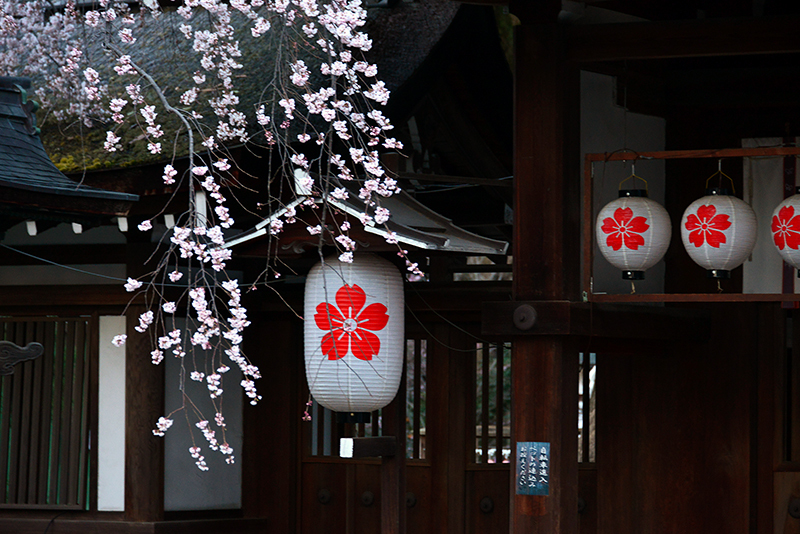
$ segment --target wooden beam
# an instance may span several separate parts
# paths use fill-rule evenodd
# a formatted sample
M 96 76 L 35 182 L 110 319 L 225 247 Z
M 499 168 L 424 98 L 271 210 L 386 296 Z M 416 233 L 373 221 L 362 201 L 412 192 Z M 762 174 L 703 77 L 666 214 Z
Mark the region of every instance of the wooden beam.
M 107 264 L 126 263 L 125 244 L 105 244 L 99 245 L 83 244 L 79 246 L 73 245 L 56 245 L 10 246 L 4 245 L 0 250 L 0 265 L 34 265 L 56 263 L 62 265 Z
M 513 186 L 513 177 L 508 177 L 509 179 L 478 178 L 446 175 L 400 172 L 398 177 L 406 179 L 427 182 L 450 183 L 460 184 L 481 185 L 493 187 L 505 187 L 509 188 Z
M 210 534 L 253 534 L 267 532 L 270 525 L 269 519 L 241 519 L 237 518 L 166 521 L 162 522 L 134 522 L 92 518 L 76 518 L 71 515 L 55 516 L 54 512 L 48 512 L 49 518 L 0 518 L 0 532 L 5 532 L 23 534 L 49 532 L 64 534 Z
M 787 53 L 800 52 L 800 35 L 797 31 L 800 17 L 796 16 L 780 17 L 760 17 L 736 19 L 711 19 L 612 24 L 576 25 L 567 27 L 566 59 L 578 62 L 618 61 L 625 60 L 701 57 Z
M 715 159 L 757 157 L 783 156 L 800 155 L 800 147 L 765 147 L 761 148 L 702 149 L 642 152 L 628 151 L 621 151 L 609 153 L 586 153 L 585 162 L 632 161 L 640 159 L 694 159 L 711 158 Z
M 709 315 L 705 311 L 681 308 L 642 308 L 641 306 L 575 303 L 564 301 L 507 301 L 503 302 L 484 302 L 482 310 L 482 335 L 513 336 L 574 335 L 616 339 L 666 341 L 684 341 L 689 340 L 700 342 L 707 340 L 709 325 Z M 528 329 L 521 329 L 515 323 L 515 313 L 523 306 L 529 306 L 536 311 L 536 323 Z M 620 325 L 635 323 L 637 328 L 620 328 Z
M 30 308 L 39 306 L 52 308 L 61 306 L 68 307 L 100 306 L 105 309 L 114 308 L 110 313 L 119 313 L 119 307 L 127 305 L 131 300 L 131 293 L 127 293 L 119 282 L 112 285 L 39 286 L 3 286 L 2 291 L 2 302 L 0 302 L 0 311 L 18 308 Z

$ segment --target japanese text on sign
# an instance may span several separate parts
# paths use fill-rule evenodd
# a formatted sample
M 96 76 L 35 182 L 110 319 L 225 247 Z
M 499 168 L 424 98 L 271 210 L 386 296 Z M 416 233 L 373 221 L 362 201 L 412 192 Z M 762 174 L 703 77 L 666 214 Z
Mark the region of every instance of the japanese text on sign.
M 516 494 L 523 495 L 549 495 L 550 453 L 550 443 L 544 442 L 517 442 L 516 455 Z

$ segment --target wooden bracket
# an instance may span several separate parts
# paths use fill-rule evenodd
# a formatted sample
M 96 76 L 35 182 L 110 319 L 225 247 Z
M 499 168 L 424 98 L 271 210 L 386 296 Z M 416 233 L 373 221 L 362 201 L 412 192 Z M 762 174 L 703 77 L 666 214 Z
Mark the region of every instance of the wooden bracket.
M 397 439 L 393 436 L 380 436 L 378 437 L 346 438 L 340 438 L 340 457 L 345 458 L 393 457 L 397 451 Z

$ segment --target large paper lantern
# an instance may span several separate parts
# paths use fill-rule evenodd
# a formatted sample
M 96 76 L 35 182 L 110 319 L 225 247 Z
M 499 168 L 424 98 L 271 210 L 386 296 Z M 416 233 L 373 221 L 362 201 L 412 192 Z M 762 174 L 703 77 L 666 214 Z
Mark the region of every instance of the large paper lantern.
M 771 224 L 771 230 L 773 237 L 773 243 L 784 261 L 796 268 L 800 268 L 800 188 L 796 188 L 796 194 L 786 199 L 776 207 L 772 215 Z
M 707 270 L 710 278 L 729 278 L 731 270 L 742 264 L 752 251 L 755 245 L 757 233 L 757 223 L 755 214 L 750 206 L 724 189 L 710 189 L 705 196 L 693 202 L 684 212 L 681 224 L 681 235 L 684 247 L 693 261 Z
M 648 198 L 645 190 L 620 190 L 620 197 L 603 207 L 598 214 L 595 228 L 597 242 L 601 253 L 611 264 L 622 270 L 622 279 L 639 280 L 644 279 L 644 272 L 658 262 L 664 255 L 669 245 L 671 232 L 671 223 L 667 212 L 660 204 Z
M 376 256 L 356 254 L 352 263 L 343 263 L 332 257 L 312 268 L 306 280 L 304 312 L 305 322 L 305 357 L 306 375 L 311 394 L 320 405 L 337 412 L 353 413 L 374 411 L 388 405 L 396 395 L 401 378 L 404 360 L 404 310 L 403 281 L 398 269 L 389 262 Z

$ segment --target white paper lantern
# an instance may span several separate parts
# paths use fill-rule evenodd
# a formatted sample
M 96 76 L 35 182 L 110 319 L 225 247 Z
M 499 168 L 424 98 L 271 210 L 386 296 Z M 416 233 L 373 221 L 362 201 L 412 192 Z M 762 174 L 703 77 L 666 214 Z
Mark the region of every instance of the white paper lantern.
M 773 243 L 784 261 L 796 268 L 800 268 L 800 188 L 796 188 L 796 194 L 786 199 L 776 207 L 773 213 L 771 223 L 771 230 L 773 237 Z
M 609 263 L 622 270 L 623 279 L 637 280 L 644 279 L 644 272 L 662 259 L 669 245 L 671 233 L 671 223 L 667 212 L 661 205 L 646 197 L 646 190 L 620 190 L 620 197 L 603 207 L 598 214 L 595 229 L 597 242 L 601 253 Z
M 709 278 L 729 278 L 731 270 L 742 264 L 752 251 L 755 245 L 757 233 L 757 222 L 755 214 L 750 206 L 724 189 L 711 189 L 709 194 L 693 202 L 684 212 L 681 224 L 681 235 L 684 247 L 693 261 L 708 270 Z
M 350 413 L 375 411 L 389 404 L 396 395 L 402 374 L 404 359 L 404 308 L 403 281 L 398 269 L 389 262 L 376 256 L 356 254 L 353 263 L 343 263 L 332 257 L 312 268 L 306 280 L 304 311 L 305 321 L 305 358 L 306 374 L 311 394 L 319 404 L 333 411 Z

